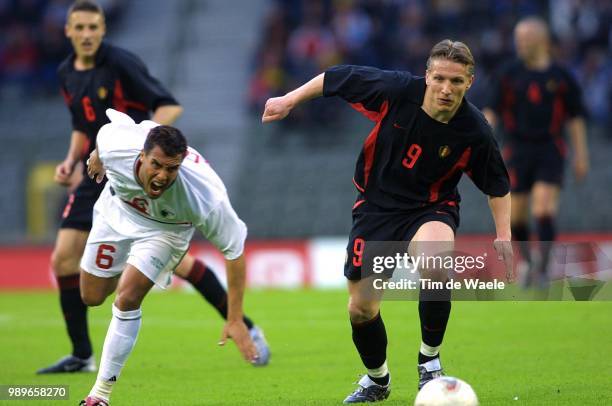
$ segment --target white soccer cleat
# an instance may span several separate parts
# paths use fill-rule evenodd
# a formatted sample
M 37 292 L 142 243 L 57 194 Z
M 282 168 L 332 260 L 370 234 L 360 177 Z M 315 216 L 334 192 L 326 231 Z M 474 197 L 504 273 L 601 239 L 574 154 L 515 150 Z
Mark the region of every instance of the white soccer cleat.
M 253 326 L 249 331 L 252 340 L 257 350 L 258 354 L 258 359 L 252 364 L 255 366 L 266 366 L 269 362 L 270 357 L 271 355 L 270 351 L 269 346 L 265 338 L 263 330 L 257 326 Z

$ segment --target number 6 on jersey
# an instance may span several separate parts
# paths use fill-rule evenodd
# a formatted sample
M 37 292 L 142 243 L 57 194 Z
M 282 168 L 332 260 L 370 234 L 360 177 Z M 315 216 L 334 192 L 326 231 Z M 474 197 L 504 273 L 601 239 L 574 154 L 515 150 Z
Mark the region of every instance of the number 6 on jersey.
M 114 246 L 106 244 L 100 244 L 97 251 L 96 259 L 95 264 L 101 269 L 111 269 L 113 262 L 113 257 L 109 254 L 115 253 L 116 249 Z

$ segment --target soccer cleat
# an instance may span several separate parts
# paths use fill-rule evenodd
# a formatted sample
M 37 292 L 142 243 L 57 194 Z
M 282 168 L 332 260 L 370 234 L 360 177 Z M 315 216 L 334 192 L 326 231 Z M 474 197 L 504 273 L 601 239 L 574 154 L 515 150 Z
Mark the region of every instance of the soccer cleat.
M 97 369 L 95 360 L 93 355 L 86 359 L 79 358 L 72 355 L 69 355 L 62 358 L 57 362 L 49 367 L 38 369 L 37 374 L 63 373 L 84 372 L 95 372 Z
M 439 377 L 444 376 L 439 357 L 422 364 L 418 365 L 419 380 L 418 387 L 419 390 L 426 384 L 430 381 Z
M 345 398 L 343 402 L 344 404 L 359 403 L 366 403 L 381 401 L 387 399 L 390 393 L 390 383 L 384 386 L 379 385 L 372 381 L 368 375 L 364 375 L 357 383 L 359 387 Z
M 268 364 L 271 356 L 269 346 L 266 340 L 262 329 L 257 326 L 253 326 L 249 331 L 252 340 L 257 350 L 258 354 L 258 359 L 252 364 L 255 366 L 264 366 Z
M 85 399 L 80 401 L 79 406 L 109 406 L 109 402 L 106 400 L 100 398 L 89 396 Z

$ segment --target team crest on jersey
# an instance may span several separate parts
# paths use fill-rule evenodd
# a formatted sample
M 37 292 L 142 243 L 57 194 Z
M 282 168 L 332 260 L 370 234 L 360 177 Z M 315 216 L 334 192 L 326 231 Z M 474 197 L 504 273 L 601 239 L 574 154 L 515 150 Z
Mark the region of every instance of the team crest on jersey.
M 450 147 L 448 145 L 444 145 L 439 148 L 439 157 L 441 158 L 445 158 L 450 155 L 451 151 Z
M 108 95 L 108 91 L 105 87 L 101 86 L 102 87 L 99 87 L 97 92 L 99 99 L 105 100 Z
M 176 213 L 175 213 L 171 210 L 169 208 L 165 207 L 166 208 L 162 208 L 160 212 L 161 216 L 167 219 L 172 219 L 176 217 Z

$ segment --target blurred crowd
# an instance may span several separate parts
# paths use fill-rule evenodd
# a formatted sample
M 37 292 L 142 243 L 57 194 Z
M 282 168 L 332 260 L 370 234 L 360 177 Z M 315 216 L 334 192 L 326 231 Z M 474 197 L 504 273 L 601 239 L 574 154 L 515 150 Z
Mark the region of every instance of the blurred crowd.
M 527 15 L 541 15 L 549 21 L 553 35 L 556 60 L 572 70 L 582 87 L 592 120 L 610 126 L 612 99 L 612 27 L 612 1 L 582 0 L 354 0 L 272 0 L 263 25 L 253 63 L 248 102 L 253 114 L 260 114 L 266 98 L 279 95 L 299 85 L 331 65 L 342 63 L 371 65 L 388 69 L 406 69 L 418 74 L 424 74 L 424 64 L 431 46 L 439 40 L 448 37 L 466 42 L 473 52 L 477 62 L 477 79 L 468 97 L 478 105 L 484 100 L 488 81 L 500 64 L 514 56 L 512 33 L 516 20 Z M 0 0 L 0 95 L 8 89 L 23 95 L 57 95 L 56 68 L 70 51 L 70 44 L 64 35 L 65 13 L 74 0 Z M 291 116 L 294 121 L 307 122 L 331 119 L 335 108 L 333 103 L 315 103 Z M 118 19 L 125 4 L 119 0 L 99 0 L 110 26 Z
M 64 37 L 64 28 L 67 11 L 74 0 L 0 0 L 0 94 L 2 90 L 21 95 L 57 95 L 58 89 L 56 70 L 59 64 L 71 51 L 70 42 Z M 106 12 L 107 26 L 112 24 L 120 15 L 122 2 L 118 0 L 97 0 Z
M 274 0 L 264 22 L 253 64 L 253 70 L 249 90 L 249 105 L 254 114 L 261 114 L 266 98 L 284 94 L 332 65 L 341 63 L 371 65 L 387 69 L 405 69 L 420 75 L 424 74 L 426 60 L 431 47 L 441 39 L 448 38 L 464 41 L 471 49 L 477 62 L 476 81 L 468 96 L 479 106 L 486 96 L 487 83 L 500 64 L 514 57 L 513 28 L 519 18 L 529 15 L 540 15 L 549 21 L 553 35 L 555 59 L 574 73 L 582 87 L 592 120 L 609 126 L 612 92 L 611 23 L 612 19 L 612 2 L 592 0 L 492 0 L 484 1 L 452 0 Z M 292 119 L 307 123 L 334 116 L 318 109 L 303 110 Z

